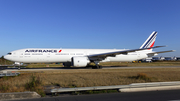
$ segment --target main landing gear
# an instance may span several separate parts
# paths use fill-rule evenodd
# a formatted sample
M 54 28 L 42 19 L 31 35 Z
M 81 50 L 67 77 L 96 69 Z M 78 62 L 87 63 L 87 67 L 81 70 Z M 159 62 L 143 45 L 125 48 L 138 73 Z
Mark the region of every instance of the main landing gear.
M 102 66 L 99 65 L 99 61 L 94 61 L 95 65 L 96 65 L 96 69 L 102 69 Z
M 96 69 L 102 69 L 102 66 L 98 65 L 96 65 Z

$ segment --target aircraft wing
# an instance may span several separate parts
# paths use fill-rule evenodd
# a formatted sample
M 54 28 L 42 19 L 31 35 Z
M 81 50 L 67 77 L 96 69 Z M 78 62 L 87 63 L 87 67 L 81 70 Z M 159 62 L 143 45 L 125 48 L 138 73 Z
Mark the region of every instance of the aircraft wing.
M 156 47 L 144 48 L 138 49 L 126 50 L 111 52 L 98 54 L 88 55 L 88 58 L 91 60 L 96 61 L 100 61 L 104 59 L 109 56 L 115 57 L 116 55 L 121 54 L 127 54 L 131 52 L 139 51 L 144 50 L 155 48 L 166 47 L 164 46 L 154 46 Z

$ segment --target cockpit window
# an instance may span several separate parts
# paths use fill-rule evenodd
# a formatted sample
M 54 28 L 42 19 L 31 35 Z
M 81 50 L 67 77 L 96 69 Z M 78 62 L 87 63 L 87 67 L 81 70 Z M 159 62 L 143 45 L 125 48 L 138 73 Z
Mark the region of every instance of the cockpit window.
M 11 55 L 13 53 L 8 53 L 8 55 Z

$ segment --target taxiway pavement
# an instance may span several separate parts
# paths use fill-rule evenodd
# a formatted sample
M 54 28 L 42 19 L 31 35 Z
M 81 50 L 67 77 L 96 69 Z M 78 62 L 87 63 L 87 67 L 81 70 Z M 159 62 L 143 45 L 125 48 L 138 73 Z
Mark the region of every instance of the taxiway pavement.
M 14 100 L 17 101 L 48 101 L 180 101 L 180 90 L 170 90 L 166 91 L 155 91 L 143 92 L 139 92 L 123 93 L 114 93 L 98 94 L 81 95 L 67 95 L 55 97 L 49 97 L 33 99 L 19 100 Z
M 67 70 L 82 69 L 92 69 L 92 67 L 44 67 L 42 68 L 22 68 L 19 70 L 17 69 L 19 68 L 7 68 L 3 70 L 0 71 L 44 71 L 57 70 Z M 128 69 L 143 68 L 180 68 L 180 66 L 149 66 L 145 67 L 147 66 L 137 67 L 118 67 L 112 66 L 114 67 L 104 67 L 101 69 Z

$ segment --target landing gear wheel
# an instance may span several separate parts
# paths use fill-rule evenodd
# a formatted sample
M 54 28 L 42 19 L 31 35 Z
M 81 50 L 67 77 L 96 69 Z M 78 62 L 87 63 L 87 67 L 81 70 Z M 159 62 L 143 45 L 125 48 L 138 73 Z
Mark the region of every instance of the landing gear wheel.
M 96 69 L 102 69 L 102 66 L 98 65 L 97 64 Z
M 102 69 L 102 66 L 99 65 L 99 61 L 95 61 L 94 60 L 95 66 L 96 64 L 95 69 Z

